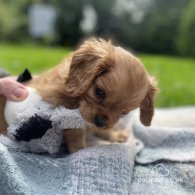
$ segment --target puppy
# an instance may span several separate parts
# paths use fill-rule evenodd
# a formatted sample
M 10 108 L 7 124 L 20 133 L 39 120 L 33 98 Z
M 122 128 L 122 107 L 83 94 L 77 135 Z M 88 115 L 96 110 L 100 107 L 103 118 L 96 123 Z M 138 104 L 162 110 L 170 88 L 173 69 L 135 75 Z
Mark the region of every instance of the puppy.
M 113 46 L 111 43 L 101 39 L 92 38 L 86 41 L 68 58 L 62 61 L 59 65 L 28 82 L 24 83 L 26 85 L 35 89 L 36 91 L 42 99 L 57 106 L 62 105 L 69 109 L 78 108 L 80 109 L 81 114 L 85 120 L 93 125 L 93 129 L 101 136 L 112 141 L 125 141 L 128 135 L 121 131 L 112 132 L 111 129 L 121 117 L 136 108 L 140 107 L 140 119 L 143 124 L 147 126 L 150 125 L 154 111 L 153 100 L 154 96 L 157 91 L 157 88 L 153 79 L 149 76 L 140 60 L 127 51 L 120 47 Z M 85 147 L 85 130 L 82 129 L 78 131 L 67 130 L 64 134 L 64 138 L 70 152 L 74 152 L 84 147 Z M 0 99 L 0 112 L 1 118 L 0 130 L 5 133 L 7 124 L 6 123 L 3 114 L 5 100 L 2 96 Z

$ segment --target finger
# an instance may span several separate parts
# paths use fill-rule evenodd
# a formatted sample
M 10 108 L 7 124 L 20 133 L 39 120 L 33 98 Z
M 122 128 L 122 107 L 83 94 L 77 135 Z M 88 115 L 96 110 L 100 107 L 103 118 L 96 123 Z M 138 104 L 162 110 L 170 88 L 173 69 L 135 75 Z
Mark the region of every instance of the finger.
M 26 89 L 21 87 L 16 88 L 14 91 L 12 91 L 14 92 L 8 95 L 8 99 L 14 100 L 15 101 L 19 101 L 25 99 L 27 95 L 28 94 Z
M 24 86 L 22 84 L 18 83 L 15 81 L 9 78 L 10 79 L 5 79 L 1 80 L 1 93 L 9 99 L 16 101 L 22 100 L 26 97 L 28 93 Z

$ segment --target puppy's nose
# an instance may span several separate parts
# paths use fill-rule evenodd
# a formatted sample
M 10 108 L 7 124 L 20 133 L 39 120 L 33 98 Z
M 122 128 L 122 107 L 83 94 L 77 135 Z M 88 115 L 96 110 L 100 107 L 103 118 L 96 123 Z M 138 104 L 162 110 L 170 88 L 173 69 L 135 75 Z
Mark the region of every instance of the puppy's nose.
M 107 120 L 105 116 L 100 115 L 96 115 L 94 119 L 94 122 L 96 126 L 101 128 L 106 126 L 106 124 Z

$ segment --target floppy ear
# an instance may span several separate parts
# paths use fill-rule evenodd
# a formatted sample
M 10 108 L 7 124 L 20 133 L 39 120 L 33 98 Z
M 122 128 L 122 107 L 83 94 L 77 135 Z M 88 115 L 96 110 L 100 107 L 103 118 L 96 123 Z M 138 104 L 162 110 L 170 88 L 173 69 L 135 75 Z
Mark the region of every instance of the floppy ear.
M 111 44 L 101 39 L 91 39 L 89 40 L 84 42 L 81 46 L 73 55 L 67 80 L 66 79 L 65 88 L 65 92 L 66 94 L 74 97 L 78 97 L 85 93 L 85 91 L 89 88 L 91 84 L 95 79 L 98 76 L 107 69 L 109 65 L 108 60 L 108 50 L 111 49 Z
M 154 98 L 155 94 L 159 91 L 157 87 L 156 88 L 156 83 L 152 78 L 151 81 L 149 88 L 145 97 L 141 103 L 140 108 L 140 120 L 145 126 L 149 126 L 151 123 L 154 112 Z

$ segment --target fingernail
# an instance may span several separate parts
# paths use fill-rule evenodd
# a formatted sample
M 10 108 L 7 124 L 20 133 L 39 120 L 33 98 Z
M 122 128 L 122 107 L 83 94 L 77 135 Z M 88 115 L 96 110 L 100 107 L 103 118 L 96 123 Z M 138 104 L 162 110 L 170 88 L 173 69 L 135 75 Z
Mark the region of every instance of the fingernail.
M 15 91 L 14 95 L 18 98 L 20 98 L 24 97 L 25 93 L 26 95 L 26 90 L 23 88 L 17 88 Z

